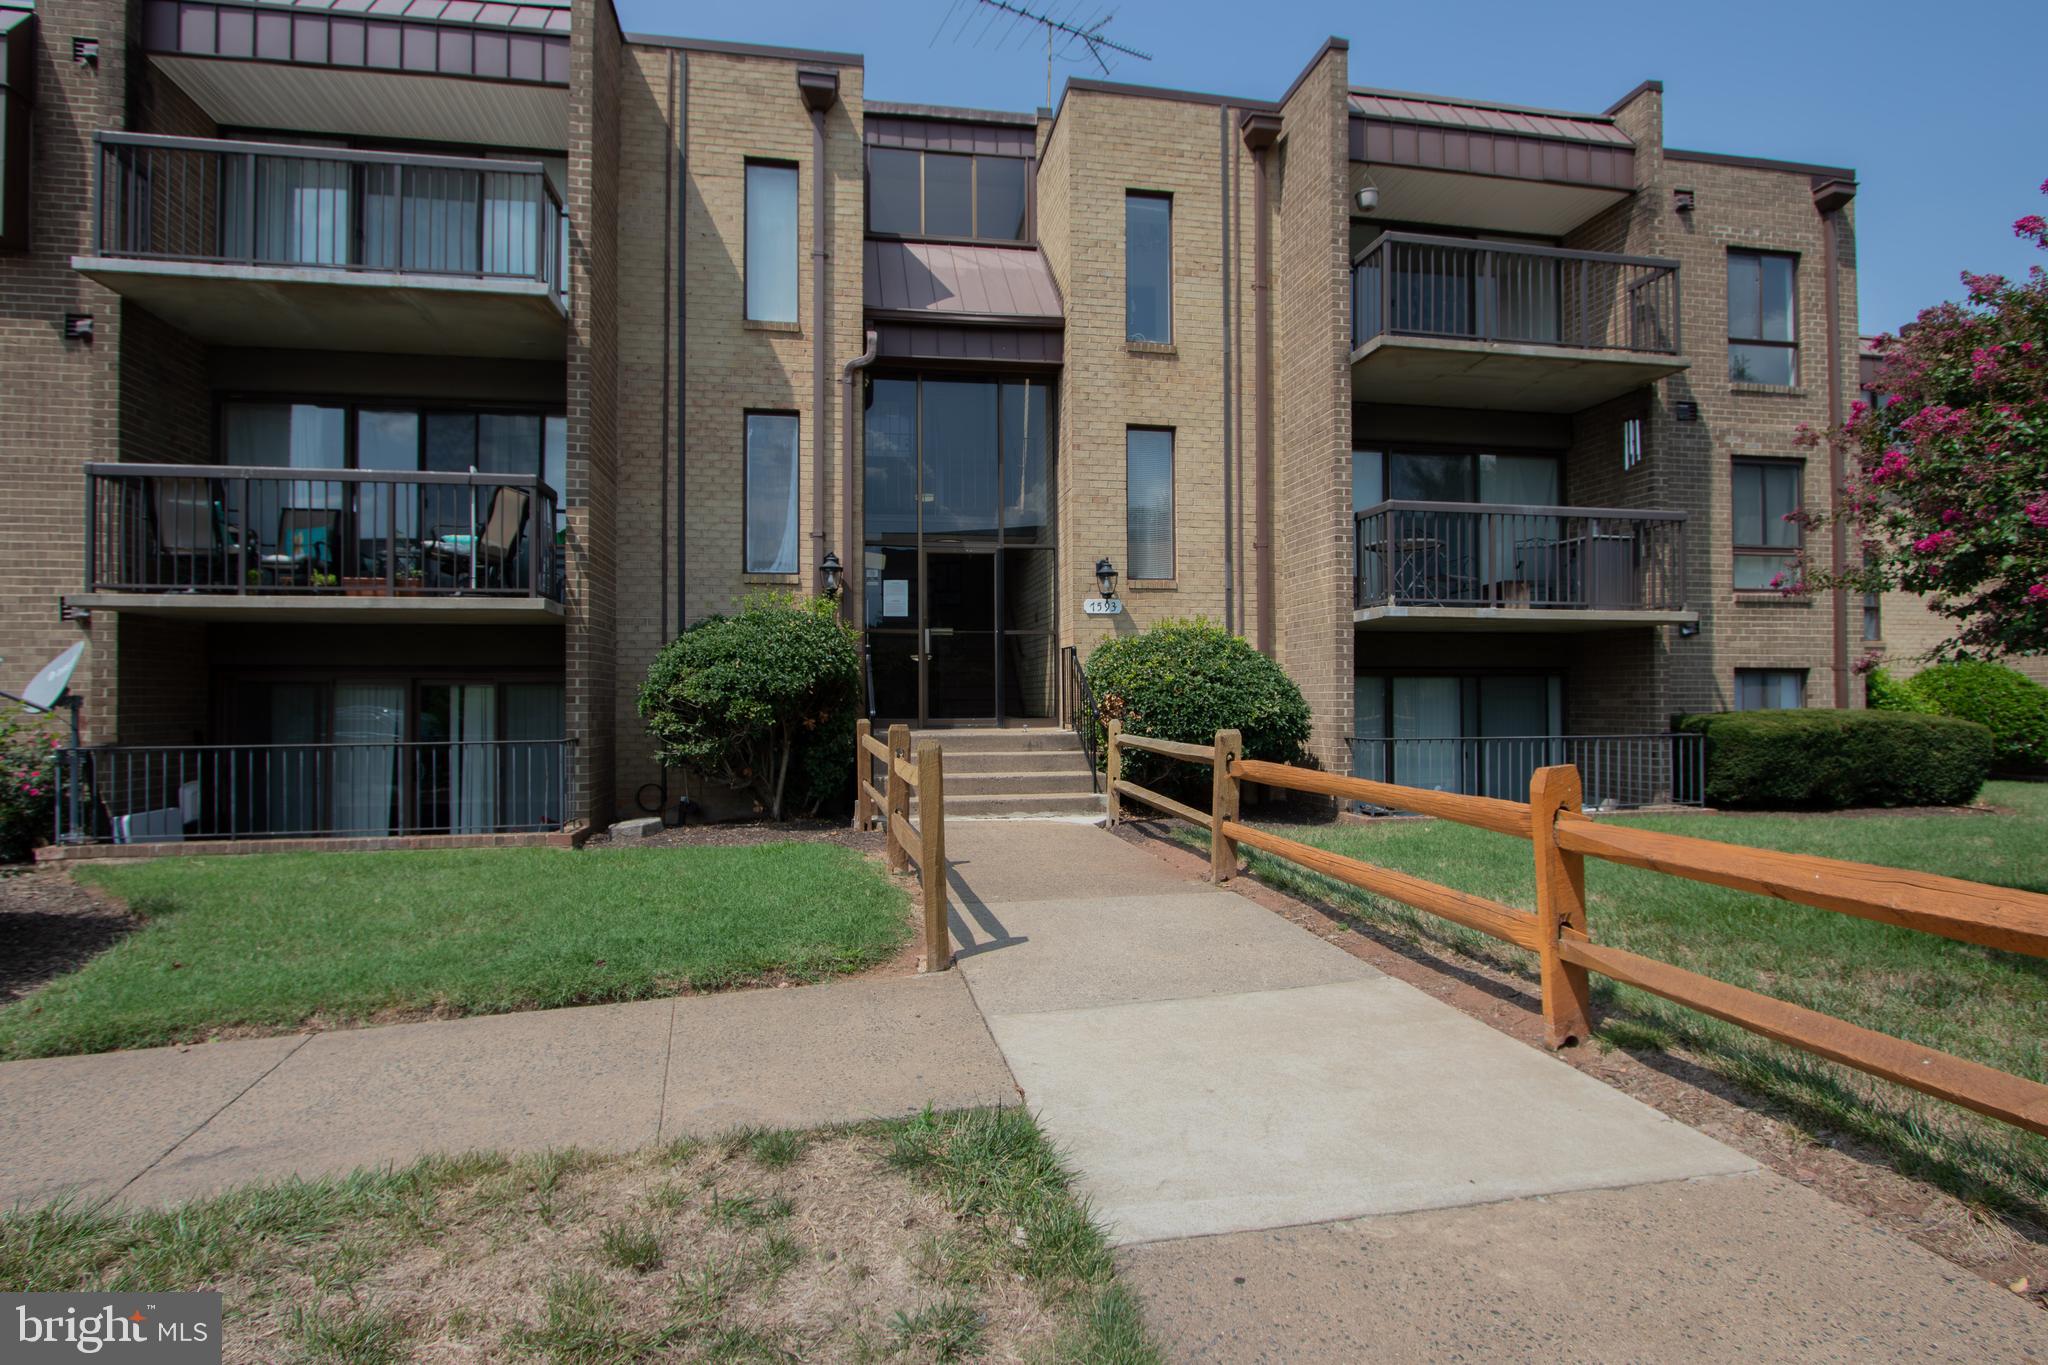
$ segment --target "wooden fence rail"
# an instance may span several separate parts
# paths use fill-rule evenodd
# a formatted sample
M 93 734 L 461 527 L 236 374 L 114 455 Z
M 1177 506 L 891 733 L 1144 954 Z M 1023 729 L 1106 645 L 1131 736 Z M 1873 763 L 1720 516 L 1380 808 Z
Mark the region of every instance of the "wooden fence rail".
M 1430 791 L 1243 758 L 1239 733 L 1220 730 L 1211 748 L 1129 735 L 1111 720 L 1107 758 L 1110 821 L 1126 818 L 1126 800 L 1169 812 L 1211 831 L 1211 879 L 1222 882 L 1237 874 L 1237 846 L 1255 848 L 1351 886 L 1411 906 L 1537 953 L 1546 1041 L 1554 1048 L 1576 1043 L 1591 1033 L 1589 975 L 1595 972 L 1772 1039 L 2048 1137 L 2048 1085 L 1871 1030 L 1669 964 L 1594 942 L 1587 922 L 1584 865 L 1588 857 L 2018 953 L 2048 958 L 2048 896 L 1917 872 L 1740 846 L 1598 822 L 1584 815 L 1579 773 L 1569 765 L 1540 768 L 1532 775 L 1527 803 Z M 1237 819 L 1241 782 L 1413 811 L 1530 842 L 1537 876 L 1534 913 L 1247 826 Z M 1212 810 L 1201 811 L 1122 777 L 1126 749 L 1209 765 L 1212 777 Z
M 947 862 L 945 857 L 942 747 L 937 743 L 919 744 L 913 756 L 908 726 L 889 726 L 886 743 L 874 737 L 869 721 L 857 721 L 855 830 L 867 830 L 879 823 L 885 835 L 885 865 L 893 872 L 908 872 L 914 862 L 920 882 L 925 971 L 945 971 L 954 964 L 947 917 Z M 915 792 L 920 803 L 917 823 L 910 820 L 910 797 Z M 883 786 L 877 787 L 873 781 L 875 762 L 881 763 Z

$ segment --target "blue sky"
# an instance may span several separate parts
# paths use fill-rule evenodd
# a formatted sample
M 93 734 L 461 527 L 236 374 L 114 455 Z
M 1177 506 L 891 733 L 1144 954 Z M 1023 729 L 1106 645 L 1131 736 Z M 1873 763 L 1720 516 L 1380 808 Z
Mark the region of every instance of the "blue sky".
M 1852 166 L 1857 169 L 1861 330 L 1894 329 L 1928 304 L 1960 295 L 1960 268 L 2018 275 L 2044 255 L 2011 237 L 2013 218 L 2047 210 L 2048 139 L 2042 136 L 2040 56 L 2048 39 L 2048 6 L 2037 0 L 1983 0 L 1737 3 L 1679 9 L 1650 0 L 1587 0 L 1568 8 L 1503 0 L 1386 4 L 1189 0 L 1048 0 L 1059 14 L 1117 12 L 1109 34 L 1153 54 L 1153 61 L 1120 60 L 1111 79 L 1252 97 L 1277 97 L 1328 34 L 1350 37 L 1352 83 L 1598 112 L 1646 77 L 1666 82 L 1666 139 L 1671 146 Z M 810 0 L 707 6 L 670 0 L 616 0 L 626 30 L 862 52 L 871 98 L 1027 110 L 1045 101 L 1043 44 L 977 18 L 955 39 L 971 0 Z M 1054 92 L 1067 74 L 1099 75 L 1094 66 L 1055 65 Z

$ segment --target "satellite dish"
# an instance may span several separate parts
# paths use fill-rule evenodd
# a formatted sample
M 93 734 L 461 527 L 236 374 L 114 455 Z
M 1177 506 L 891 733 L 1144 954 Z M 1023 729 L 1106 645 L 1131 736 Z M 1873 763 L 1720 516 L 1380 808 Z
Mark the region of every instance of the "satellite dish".
M 41 711 L 52 711 L 65 694 L 70 680 L 84 652 L 85 642 L 81 641 L 70 646 L 43 668 L 27 686 L 21 698 L 27 704 Z

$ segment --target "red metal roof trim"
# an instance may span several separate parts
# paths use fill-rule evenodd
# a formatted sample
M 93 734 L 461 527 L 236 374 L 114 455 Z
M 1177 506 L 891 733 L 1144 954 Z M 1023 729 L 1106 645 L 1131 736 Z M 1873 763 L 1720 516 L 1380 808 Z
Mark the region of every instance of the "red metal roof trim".
M 864 302 L 867 309 L 878 313 L 927 315 L 935 319 L 962 318 L 1046 320 L 1064 317 L 1060 296 L 1044 258 L 1036 249 L 881 240 L 868 240 L 864 252 Z
M 1626 148 L 1633 148 L 1632 140 L 1606 120 L 1595 117 L 1452 102 L 1388 94 L 1354 91 L 1349 96 L 1350 110 L 1355 116 L 1405 123 Z

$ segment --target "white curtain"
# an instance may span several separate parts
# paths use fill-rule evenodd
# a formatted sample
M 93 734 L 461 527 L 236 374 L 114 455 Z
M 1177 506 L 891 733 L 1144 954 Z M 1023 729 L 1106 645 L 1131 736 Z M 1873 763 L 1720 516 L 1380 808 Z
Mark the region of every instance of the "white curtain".
M 799 497 L 800 493 L 798 419 L 792 414 L 755 414 L 746 417 L 746 572 L 764 574 L 785 574 L 798 572 Z
M 395 806 L 400 741 L 404 733 L 404 687 L 397 683 L 339 684 L 334 689 L 334 741 L 347 747 L 335 749 L 333 783 L 334 833 L 389 834 L 396 831 Z
M 314 684 L 278 684 L 270 688 L 269 747 L 256 752 L 254 776 L 266 793 L 267 832 L 279 834 L 318 833 L 321 756 L 327 751 L 313 747 L 319 739 L 319 688 Z
M 796 168 L 782 165 L 750 164 L 745 169 L 745 315 L 748 320 L 795 323 L 798 315 L 798 177 Z
M 1459 738 L 1462 732 L 1462 681 L 1455 677 L 1405 677 L 1393 679 L 1393 720 L 1395 780 L 1404 785 L 1446 791 L 1460 791 Z
M 558 683 L 521 683 L 505 685 L 505 719 L 507 744 L 504 771 L 505 795 L 503 824 L 512 829 L 553 829 L 564 820 L 562 788 L 563 689 Z
M 1548 580 L 1556 576 L 1558 525 L 1556 517 L 1499 516 L 1488 523 L 1493 532 L 1481 538 L 1481 583 L 1492 584 L 1507 580 L 1537 582 L 1537 600 L 1559 596 L 1562 587 Z M 1478 457 L 1477 497 L 1481 503 L 1533 506 L 1556 506 L 1560 497 L 1559 462 L 1553 458 L 1483 454 Z

